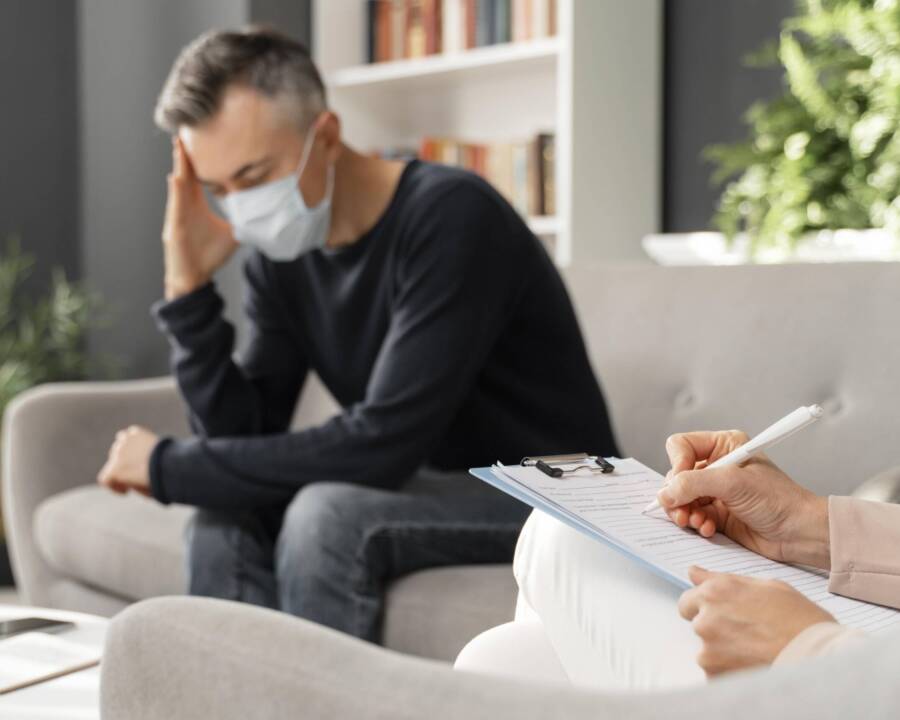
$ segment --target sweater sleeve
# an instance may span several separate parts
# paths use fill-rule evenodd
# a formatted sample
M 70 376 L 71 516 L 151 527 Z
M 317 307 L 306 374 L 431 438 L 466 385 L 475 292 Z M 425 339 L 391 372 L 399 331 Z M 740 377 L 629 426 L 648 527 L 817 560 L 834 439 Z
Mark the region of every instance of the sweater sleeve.
M 868 501 L 849 497 L 831 496 L 829 500 L 829 516 L 831 555 L 830 591 L 844 596 L 900 609 L 900 505 Z
M 206 437 L 163 445 L 154 461 L 156 498 L 216 509 L 232 509 L 288 501 L 305 483 L 324 480 L 395 488 L 425 461 L 451 422 L 505 326 L 522 284 L 527 280 L 515 262 L 516 243 L 522 240 L 509 230 L 513 226 L 497 199 L 480 186 L 469 183 L 447 190 L 433 208 L 424 208 L 399 248 L 390 323 L 371 372 L 364 399 L 322 425 L 301 432 L 245 437 Z
M 264 276 L 264 266 L 257 256 L 252 256 L 245 267 L 245 310 L 248 321 L 248 341 L 240 358 L 233 359 L 235 330 L 223 315 L 224 303 L 211 283 L 173 301 L 155 304 L 153 311 L 160 329 L 168 336 L 172 348 L 171 363 L 181 394 L 189 408 L 191 425 L 195 433 L 206 438 L 282 432 L 288 428 L 307 370 L 307 363 L 303 351 L 291 337 L 284 325 L 284 314 L 272 298 L 271 283 Z

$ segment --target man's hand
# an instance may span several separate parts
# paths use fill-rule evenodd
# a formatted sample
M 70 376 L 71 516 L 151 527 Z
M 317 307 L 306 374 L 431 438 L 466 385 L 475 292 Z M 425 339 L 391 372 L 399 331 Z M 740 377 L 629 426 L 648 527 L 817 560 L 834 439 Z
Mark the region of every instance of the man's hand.
M 133 490 L 145 495 L 150 496 L 149 479 L 149 458 L 158 440 L 157 435 L 142 427 L 132 426 L 117 433 L 115 440 L 110 449 L 107 461 L 97 476 L 98 483 L 118 493 L 123 494 Z
M 167 299 L 172 300 L 188 293 L 208 282 L 216 270 L 227 262 L 237 247 L 229 224 L 213 212 L 208 203 L 180 138 L 176 135 L 173 139 L 173 171 L 168 177 L 168 195 L 162 236 L 165 262 L 165 294 Z
M 705 467 L 747 441 L 747 435 L 737 431 L 722 432 L 699 432 L 670 436 L 666 445 L 672 468 L 667 476 L 667 485 L 658 494 L 659 502 L 677 525 L 692 528 L 708 538 L 718 530 L 747 548 L 777 561 L 807 564 L 826 569 L 830 568 L 830 547 L 827 498 L 819 497 L 797 484 L 763 455 L 756 456 L 743 465 L 709 469 Z
M 689 576 L 696 587 L 683 593 L 678 604 L 679 614 L 692 623 L 693 628 L 703 643 L 697 664 L 710 676 L 749 667 L 770 664 L 787 644 L 802 631 L 816 623 L 836 621 L 831 615 L 786 583 L 712 572 L 692 566 Z

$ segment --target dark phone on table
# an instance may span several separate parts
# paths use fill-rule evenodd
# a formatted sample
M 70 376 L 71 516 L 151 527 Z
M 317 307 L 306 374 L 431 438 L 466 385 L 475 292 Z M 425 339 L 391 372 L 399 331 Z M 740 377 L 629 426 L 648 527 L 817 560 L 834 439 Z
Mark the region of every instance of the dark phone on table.
M 28 617 L 24 618 L 14 619 L 0 621 L 0 639 L 8 638 L 22 633 L 35 631 L 48 632 L 57 632 L 74 627 L 73 623 L 38 617 Z

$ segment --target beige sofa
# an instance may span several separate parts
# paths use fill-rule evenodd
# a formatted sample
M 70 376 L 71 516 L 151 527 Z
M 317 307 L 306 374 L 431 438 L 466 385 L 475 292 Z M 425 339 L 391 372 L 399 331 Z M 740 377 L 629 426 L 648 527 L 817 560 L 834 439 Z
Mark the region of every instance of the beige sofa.
M 665 466 L 663 442 L 668 434 L 682 429 L 741 427 L 754 432 L 798 405 L 820 402 L 828 414 L 815 428 L 791 440 L 772 454 L 800 481 L 823 493 L 849 493 L 867 478 L 900 462 L 900 416 L 893 404 L 900 395 L 900 339 L 895 332 L 900 304 L 900 264 L 709 268 L 608 267 L 579 269 L 567 276 L 623 450 L 662 470 Z M 112 615 L 137 599 L 184 592 L 182 530 L 191 510 L 183 507 L 164 508 L 142 498 L 114 496 L 92 484 L 115 430 L 135 422 L 163 433 L 186 433 L 183 409 L 170 379 L 132 382 L 49 385 L 24 394 L 7 410 L 3 441 L 3 504 L 16 578 L 25 602 Z M 516 592 L 508 566 L 431 569 L 399 580 L 390 588 L 385 621 L 385 645 L 397 650 L 447 661 L 477 632 L 511 618 Z M 334 408 L 315 384 L 305 393 L 297 425 L 315 422 Z

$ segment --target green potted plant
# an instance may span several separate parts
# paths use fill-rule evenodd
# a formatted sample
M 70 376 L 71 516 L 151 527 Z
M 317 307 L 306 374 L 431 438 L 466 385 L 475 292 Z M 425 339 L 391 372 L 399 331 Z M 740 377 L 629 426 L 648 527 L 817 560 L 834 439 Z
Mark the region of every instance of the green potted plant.
M 797 14 L 783 22 L 780 38 L 746 59 L 751 66 L 783 66 L 786 92 L 773 100 L 756 102 L 746 113 L 750 133 L 746 142 L 708 147 L 705 155 L 717 165 L 713 181 L 726 184 L 713 223 L 721 233 L 694 236 L 695 249 L 705 246 L 710 260 L 771 262 L 811 260 L 899 259 L 900 223 L 900 2 L 896 0 L 797 0 Z
M 27 298 L 23 288 L 34 267 L 34 258 L 21 250 L 18 240 L 11 239 L 0 256 L 0 419 L 8 403 L 19 393 L 38 384 L 53 381 L 85 379 L 96 374 L 107 374 L 110 369 L 108 361 L 98 367 L 91 361 L 85 347 L 87 331 L 99 323 L 100 302 L 96 296 L 69 282 L 60 268 L 53 269 L 50 289 L 45 296 L 34 299 Z M 5 548 L 0 517 L 0 565 L 4 564 Z

